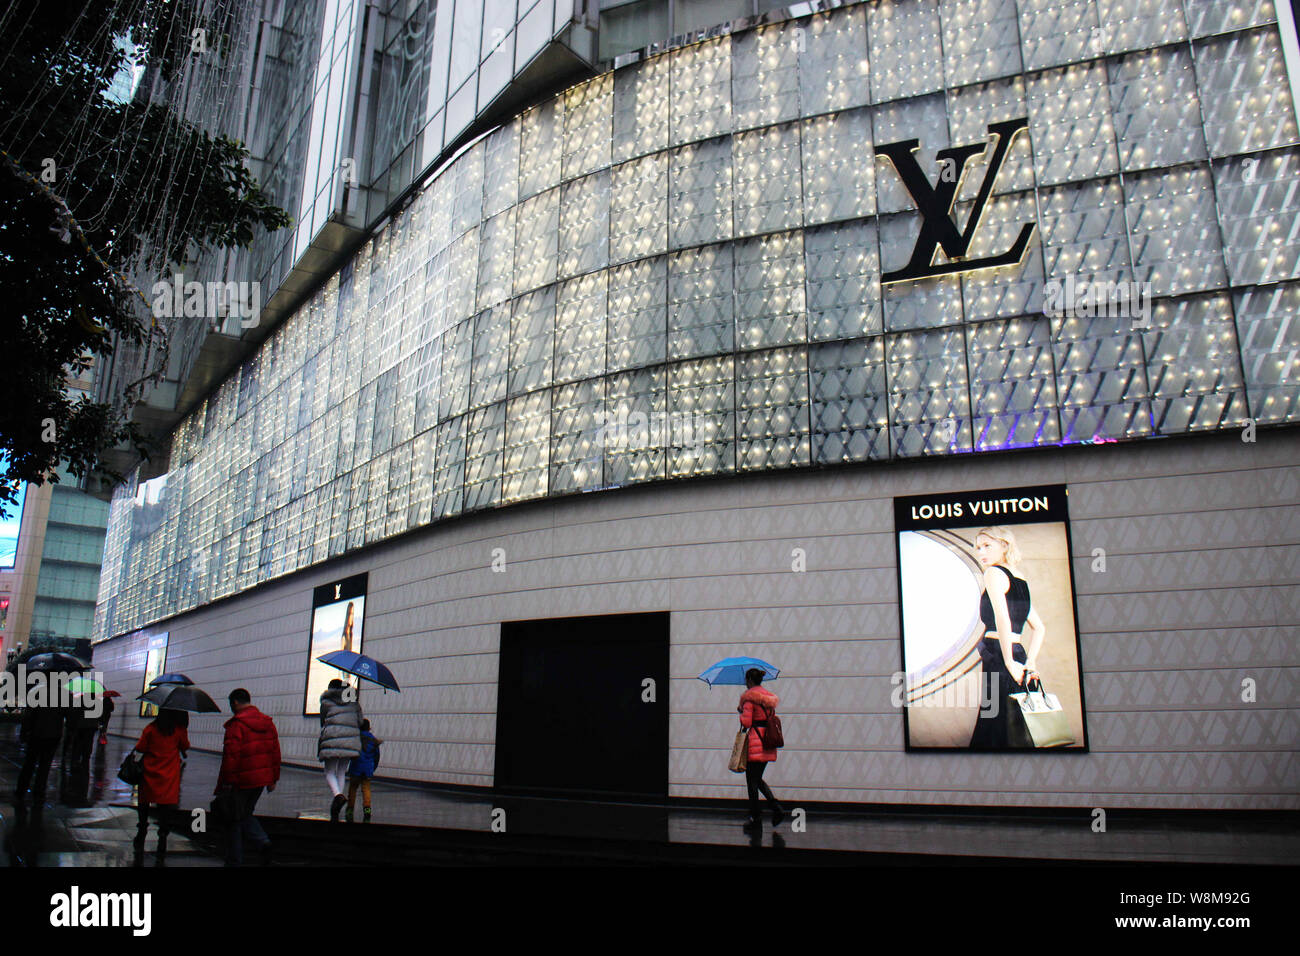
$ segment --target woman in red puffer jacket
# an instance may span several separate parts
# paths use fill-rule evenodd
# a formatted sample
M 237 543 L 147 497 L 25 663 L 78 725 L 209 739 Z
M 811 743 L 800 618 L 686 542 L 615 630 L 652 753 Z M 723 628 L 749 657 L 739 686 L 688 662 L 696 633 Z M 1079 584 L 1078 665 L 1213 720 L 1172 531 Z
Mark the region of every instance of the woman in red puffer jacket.
M 751 667 L 746 673 L 746 690 L 741 696 L 738 710 L 742 727 L 748 729 L 746 779 L 749 803 L 749 822 L 744 826 L 747 832 L 761 830 L 762 825 L 759 804 L 759 792 L 772 806 L 774 827 L 785 818 L 781 806 L 762 777 L 767 764 L 777 760 L 777 748 L 767 748 L 763 740 L 768 716 L 775 712 L 780 699 L 761 685 L 763 670 Z

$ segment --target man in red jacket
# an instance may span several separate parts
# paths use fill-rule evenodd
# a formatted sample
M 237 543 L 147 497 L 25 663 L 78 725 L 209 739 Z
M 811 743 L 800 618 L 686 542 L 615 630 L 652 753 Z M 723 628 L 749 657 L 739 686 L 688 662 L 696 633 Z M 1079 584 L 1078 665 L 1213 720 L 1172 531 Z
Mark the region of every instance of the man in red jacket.
M 252 704 L 249 691 L 237 687 L 228 697 L 233 716 L 225 724 L 222 762 L 215 792 L 224 802 L 228 813 L 227 832 L 227 866 L 239 866 L 243 860 L 243 843 L 245 836 L 259 848 L 264 864 L 270 860 L 270 840 L 254 816 L 255 805 L 265 787 L 267 792 L 273 792 L 280 776 L 281 756 L 277 732 L 272 720 Z

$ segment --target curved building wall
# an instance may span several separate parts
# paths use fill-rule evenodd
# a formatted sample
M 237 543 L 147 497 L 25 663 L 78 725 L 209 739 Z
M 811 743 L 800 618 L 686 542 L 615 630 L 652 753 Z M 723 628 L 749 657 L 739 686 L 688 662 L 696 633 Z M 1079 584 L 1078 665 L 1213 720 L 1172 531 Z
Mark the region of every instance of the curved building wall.
M 1296 125 L 1277 26 L 1269 4 L 1145 4 L 909 0 L 855 5 L 695 43 L 599 76 L 521 115 L 467 149 L 194 412 L 174 435 L 170 473 L 144 487 L 126 484 L 113 501 L 96 635 L 103 639 L 453 515 L 539 498 L 684 477 L 1160 436 L 1298 419 L 1295 310 L 1300 306 Z M 1007 249 L 1027 222 L 1037 226 L 1021 263 L 882 287 L 881 275 L 908 262 L 922 220 L 890 161 L 869 149 L 916 138 L 923 171 L 933 176 L 939 149 L 989 141 L 989 124 L 1025 117 L 1028 129 L 1014 139 L 967 253 L 975 258 Z M 1143 314 L 1093 316 L 1061 298 L 1099 281 L 1135 293 Z M 988 161 L 975 157 L 955 196 L 959 224 L 975 204 Z
M 669 683 L 657 696 L 669 706 L 668 793 L 680 797 L 742 797 L 743 779 L 727 771 L 738 687 L 708 687 L 695 676 L 719 658 L 744 653 L 777 663 L 787 746 L 766 777 L 786 804 L 817 800 L 880 803 L 1263 809 L 1300 808 L 1295 738 L 1300 669 L 1295 641 L 1300 603 L 1300 431 L 1265 432 L 1254 445 L 1228 435 L 1092 448 L 1066 448 L 656 485 L 497 510 L 427 528 L 163 623 L 168 635 L 167 669 L 182 671 L 219 698 L 242 685 L 278 724 L 286 760 L 314 768 L 318 721 L 301 716 L 313 587 L 366 571 L 365 650 L 395 670 L 402 693 L 363 692 L 362 703 L 384 743 L 384 776 L 490 788 L 494 780 L 501 621 L 655 610 L 670 611 Z M 893 496 L 1058 482 L 1069 484 L 1080 657 L 1090 752 L 1022 755 L 904 752 L 904 714 L 890 702 L 901 665 Z M 114 639 L 96 646 L 95 665 L 128 698 L 142 685 L 148 634 Z M 194 717 L 189 730 L 196 747 L 220 749 L 222 717 Z M 119 708 L 114 731 L 137 734 L 143 722 Z M 807 570 L 793 571 L 794 548 L 804 549 Z M 1095 570 L 1098 547 L 1106 551 L 1105 571 Z

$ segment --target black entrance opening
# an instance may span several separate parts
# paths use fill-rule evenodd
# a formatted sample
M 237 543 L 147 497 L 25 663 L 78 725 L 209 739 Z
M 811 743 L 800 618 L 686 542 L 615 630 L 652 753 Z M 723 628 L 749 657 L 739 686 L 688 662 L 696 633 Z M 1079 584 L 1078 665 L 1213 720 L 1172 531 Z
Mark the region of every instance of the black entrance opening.
M 666 797 L 668 788 L 668 692 L 669 612 L 503 622 L 502 626 L 498 694 L 495 782 L 500 791 L 608 798 Z M 653 679 L 654 702 L 646 702 L 645 679 Z

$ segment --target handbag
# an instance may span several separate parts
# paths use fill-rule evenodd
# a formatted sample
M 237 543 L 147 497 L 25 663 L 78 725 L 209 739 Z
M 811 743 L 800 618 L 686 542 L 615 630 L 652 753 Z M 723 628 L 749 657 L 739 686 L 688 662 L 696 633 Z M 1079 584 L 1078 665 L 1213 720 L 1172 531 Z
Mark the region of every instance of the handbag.
M 747 743 L 748 729 L 741 729 L 736 735 L 728 765 L 729 770 L 736 773 L 745 773 L 748 761 L 747 753 L 748 749 Z
M 773 712 L 769 712 L 765 710 L 767 716 L 763 724 L 763 730 L 761 737 L 764 749 L 778 749 L 784 747 L 783 727 L 779 716 Z
M 1017 706 L 1035 749 L 1073 746 L 1076 742 L 1070 729 L 1069 719 L 1057 697 L 1046 692 L 1040 679 L 1034 677 L 1025 685 L 1026 691 L 1009 695 Z
M 137 760 L 136 751 L 131 750 L 122 763 L 117 775 L 119 779 L 131 786 L 137 786 L 142 782 L 144 777 L 142 761 L 142 756 Z

